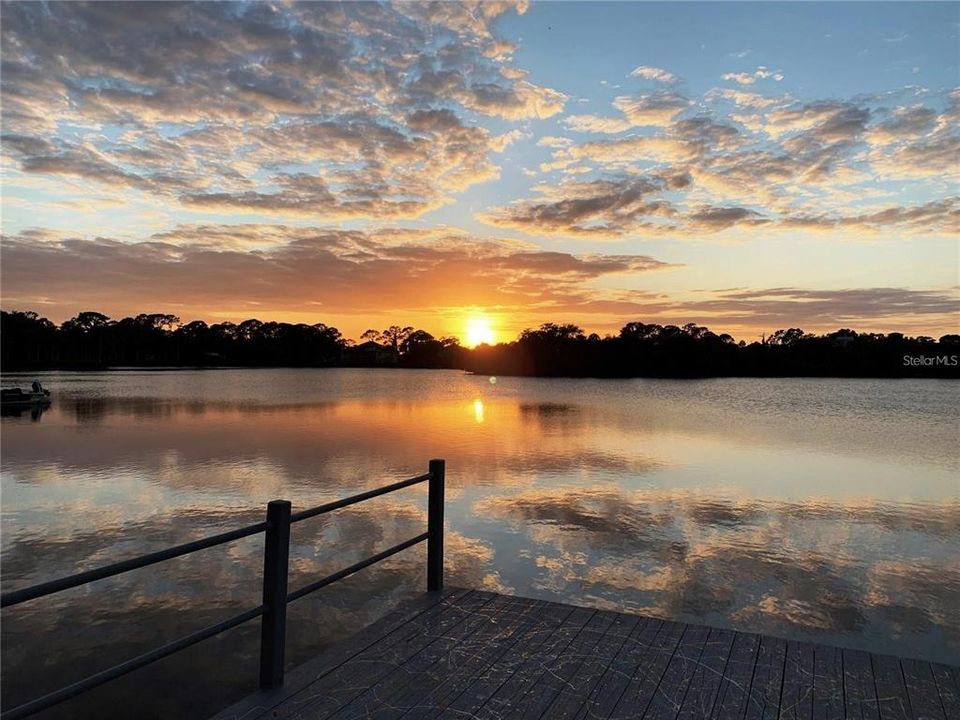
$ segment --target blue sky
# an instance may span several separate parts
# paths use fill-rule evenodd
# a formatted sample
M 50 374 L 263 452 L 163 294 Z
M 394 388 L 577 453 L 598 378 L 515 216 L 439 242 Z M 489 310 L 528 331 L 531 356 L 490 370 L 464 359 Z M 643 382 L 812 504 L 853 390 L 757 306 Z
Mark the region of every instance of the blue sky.
M 292 319 L 328 322 L 356 335 L 367 325 L 401 320 L 452 333 L 477 315 L 490 319 L 502 337 L 543 321 L 572 321 L 604 333 L 630 320 L 696 322 L 747 337 L 790 324 L 821 331 L 842 326 L 936 334 L 957 330 L 960 103 L 957 60 L 960 5 L 945 3 L 547 3 L 520 4 L 173 5 L 122 13 L 122 6 L 6 5 L 4 26 L 3 307 L 36 310 L 59 321 L 84 308 L 119 314 L 151 310 L 207 319 Z M 42 286 L 29 279 L 44 266 Z

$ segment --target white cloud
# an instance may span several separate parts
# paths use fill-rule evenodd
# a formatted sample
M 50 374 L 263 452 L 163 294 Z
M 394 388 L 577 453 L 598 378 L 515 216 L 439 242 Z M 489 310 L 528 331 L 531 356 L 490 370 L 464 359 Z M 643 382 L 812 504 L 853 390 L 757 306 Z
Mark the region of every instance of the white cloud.
M 638 77 L 668 84 L 678 83 L 679 79 L 675 74 L 660 68 L 648 66 L 639 66 L 629 74 L 633 77 Z

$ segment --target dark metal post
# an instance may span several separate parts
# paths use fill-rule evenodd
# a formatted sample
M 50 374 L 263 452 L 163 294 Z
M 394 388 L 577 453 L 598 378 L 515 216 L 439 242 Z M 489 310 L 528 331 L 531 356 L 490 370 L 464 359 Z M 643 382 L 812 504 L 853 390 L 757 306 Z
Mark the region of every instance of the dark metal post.
M 428 504 L 427 572 L 427 591 L 438 591 L 443 589 L 443 556 L 445 461 L 441 459 L 434 459 L 429 462 L 429 471 L 431 475 L 429 481 Z
M 272 524 L 265 532 L 263 583 L 263 603 L 267 608 L 261 623 L 260 688 L 275 688 L 283 685 L 289 551 L 291 503 L 285 500 L 272 500 L 267 507 L 267 521 Z

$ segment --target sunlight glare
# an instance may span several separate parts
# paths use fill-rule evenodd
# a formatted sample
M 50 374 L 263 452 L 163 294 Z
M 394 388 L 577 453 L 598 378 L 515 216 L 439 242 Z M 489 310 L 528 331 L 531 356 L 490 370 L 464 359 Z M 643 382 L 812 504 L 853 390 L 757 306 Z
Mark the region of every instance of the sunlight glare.
M 482 400 L 478 398 L 474 400 L 473 406 L 474 416 L 476 423 L 480 424 L 484 424 L 484 406 Z
M 495 339 L 495 335 L 490 318 L 483 315 L 474 315 L 467 319 L 465 328 L 466 344 L 469 347 L 475 347 L 481 344 L 493 344 Z

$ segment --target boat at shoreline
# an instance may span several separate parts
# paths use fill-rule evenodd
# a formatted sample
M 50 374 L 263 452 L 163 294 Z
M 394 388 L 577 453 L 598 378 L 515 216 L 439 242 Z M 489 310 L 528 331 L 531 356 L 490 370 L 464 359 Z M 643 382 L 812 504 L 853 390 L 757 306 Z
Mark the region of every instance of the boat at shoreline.
M 0 390 L 0 404 L 4 407 L 18 407 L 47 406 L 51 404 L 51 398 L 50 391 L 41 387 L 37 390 L 33 390 L 25 392 L 19 388 L 11 388 Z

